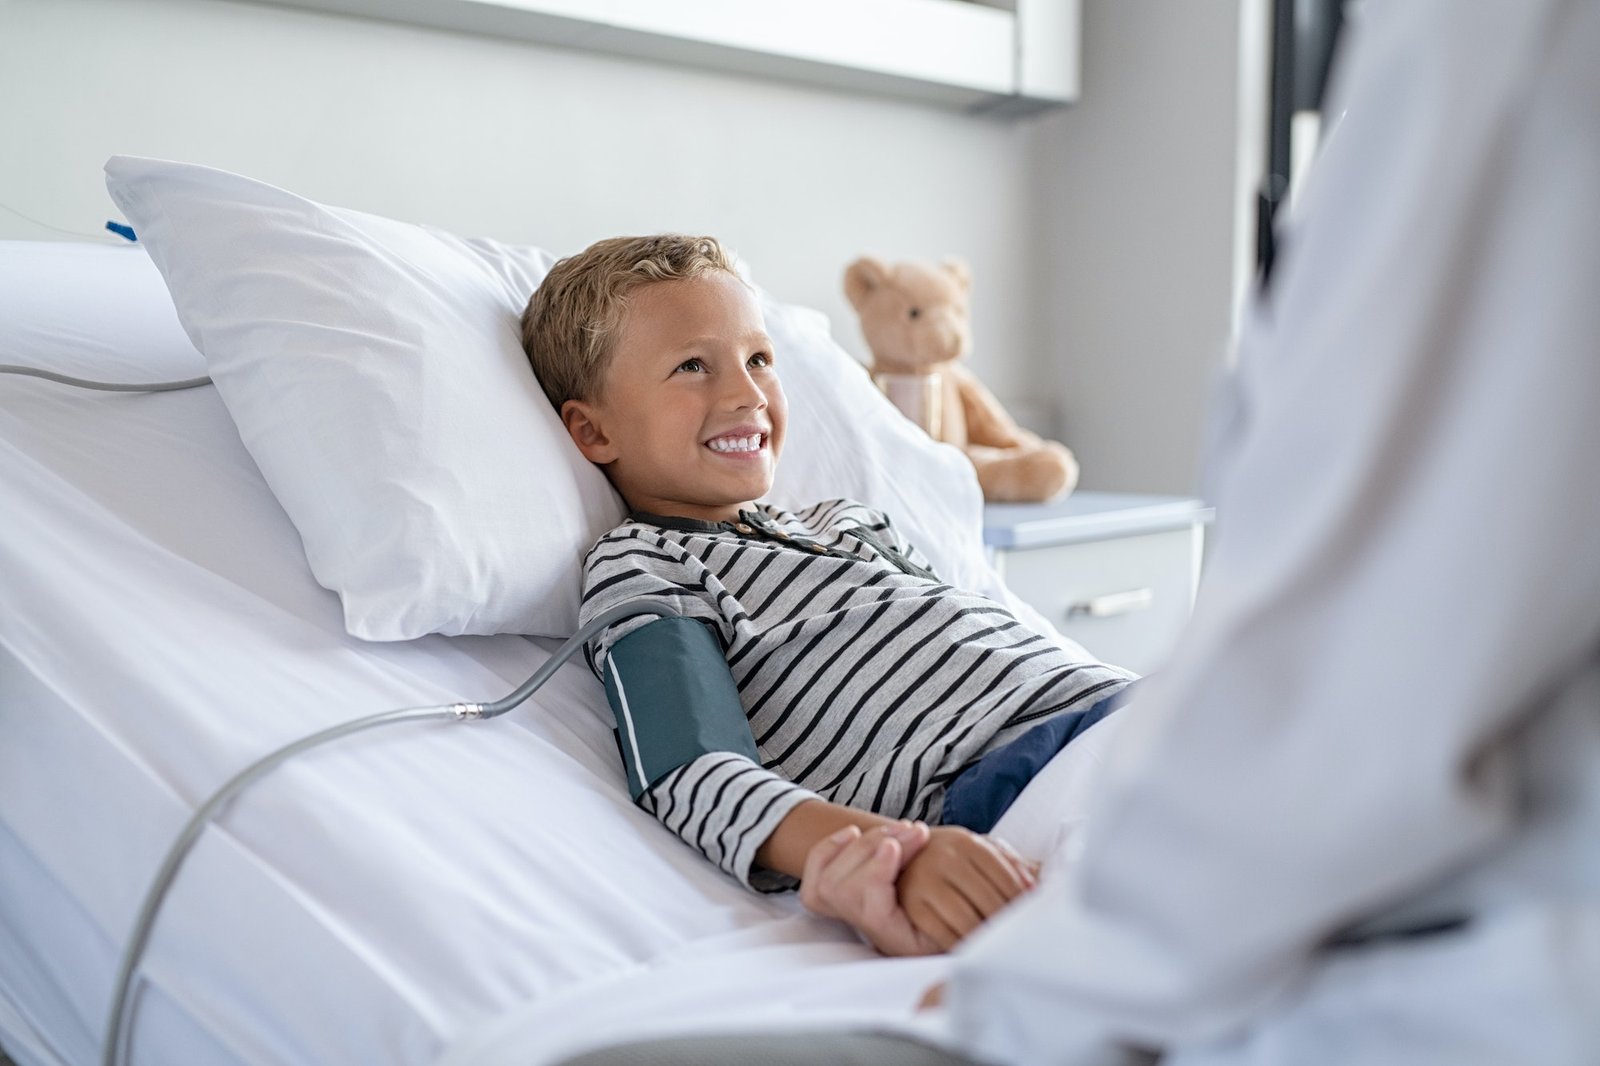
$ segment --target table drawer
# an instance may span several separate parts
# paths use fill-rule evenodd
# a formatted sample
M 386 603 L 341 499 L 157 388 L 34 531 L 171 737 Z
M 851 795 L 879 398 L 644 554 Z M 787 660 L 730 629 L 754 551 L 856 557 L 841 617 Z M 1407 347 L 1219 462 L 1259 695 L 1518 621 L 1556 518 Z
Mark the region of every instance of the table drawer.
M 1201 531 L 1197 526 L 1153 533 L 996 552 L 996 564 L 1009 587 L 1066 635 L 1103 660 L 1144 674 L 1158 667 L 1190 614 L 1198 572 Z

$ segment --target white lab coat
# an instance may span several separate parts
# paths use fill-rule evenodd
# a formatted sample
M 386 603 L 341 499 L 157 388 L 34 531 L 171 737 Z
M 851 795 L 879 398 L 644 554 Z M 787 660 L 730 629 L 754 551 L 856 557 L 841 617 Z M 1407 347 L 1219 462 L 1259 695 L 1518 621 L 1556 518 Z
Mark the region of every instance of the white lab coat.
M 1287 232 L 1277 276 L 1242 337 L 1232 410 L 1218 434 L 1210 483 L 1220 522 L 1195 615 L 1178 651 L 1128 712 L 1092 811 L 1080 866 L 1003 914 L 959 949 L 947 996 L 954 1043 L 977 1057 L 1028 1064 L 1136 1062 L 1131 1045 L 1165 1049 L 1172 1064 L 1600 1064 L 1600 1 L 1584 0 L 1385 0 L 1367 3 L 1350 23 L 1333 104 L 1342 108 Z M 1327 947 L 1329 938 L 1353 928 L 1378 935 L 1359 946 Z M 1460 918 L 1468 924 L 1432 935 L 1382 936 Z

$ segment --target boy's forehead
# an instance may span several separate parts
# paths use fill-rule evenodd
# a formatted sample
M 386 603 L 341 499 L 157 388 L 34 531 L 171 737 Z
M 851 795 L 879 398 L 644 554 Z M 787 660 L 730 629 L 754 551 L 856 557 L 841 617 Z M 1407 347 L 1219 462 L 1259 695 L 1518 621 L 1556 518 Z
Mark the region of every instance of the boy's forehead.
M 622 317 L 617 356 L 639 347 L 670 350 L 732 341 L 767 344 L 764 317 L 752 290 L 738 277 L 721 271 L 695 278 L 656 282 L 641 287 L 631 294 Z

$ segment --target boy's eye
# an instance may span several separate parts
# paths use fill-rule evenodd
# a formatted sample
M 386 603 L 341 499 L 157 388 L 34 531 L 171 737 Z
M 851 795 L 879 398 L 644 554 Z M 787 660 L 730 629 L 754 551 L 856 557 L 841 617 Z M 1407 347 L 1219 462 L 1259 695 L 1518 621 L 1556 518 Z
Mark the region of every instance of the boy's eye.
M 693 373 L 702 371 L 704 368 L 702 361 L 697 358 L 691 358 L 680 364 L 676 369 L 679 371 L 685 371 Z
M 771 366 L 773 361 L 770 353 L 762 352 L 757 352 L 750 356 L 749 365 L 757 367 L 767 367 Z

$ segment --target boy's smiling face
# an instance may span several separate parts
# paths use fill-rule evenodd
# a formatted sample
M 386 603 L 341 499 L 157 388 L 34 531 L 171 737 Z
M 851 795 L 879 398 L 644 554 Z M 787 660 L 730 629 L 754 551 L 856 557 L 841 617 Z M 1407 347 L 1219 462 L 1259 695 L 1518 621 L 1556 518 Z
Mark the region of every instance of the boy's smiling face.
M 633 291 L 597 397 L 565 402 L 560 416 L 584 456 L 603 467 L 632 509 L 657 514 L 724 522 L 770 490 L 783 440 L 787 410 L 759 307 L 745 284 L 732 274 L 716 271 L 696 278 L 649 283 Z

